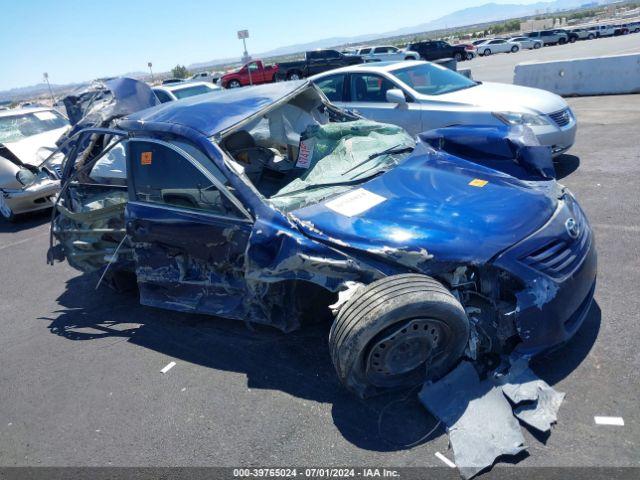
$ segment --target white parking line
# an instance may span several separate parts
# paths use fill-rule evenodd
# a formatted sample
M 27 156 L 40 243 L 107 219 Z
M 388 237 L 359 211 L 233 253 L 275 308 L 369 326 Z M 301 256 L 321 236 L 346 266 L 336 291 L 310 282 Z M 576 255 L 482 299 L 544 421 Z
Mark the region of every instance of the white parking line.
M 176 362 L 172 361 L 163 368 L 160 372 L 164 374 L 165 373 L 166 373 L 176 365 Z
M 43 232 L 43 233 L 26 238 L 18 241 L 3 245 L 0 245 L 0 250 L 4 250 L 4 249 L 23 244 L 41 237 L 47 235 L 49 235 L 49 232 Z
M 452 468 L 456 468 L 456 467 L 455 463 L 454 463 L 445 456 L 439 452 L 437 452 L 436 451 L 435 456 L 448 466 Z
M 624 421 L 622 417 L 616 417 L 598 416 L 594 416 L 594 420 L 596 424 L 601 425 L 624 426 Z

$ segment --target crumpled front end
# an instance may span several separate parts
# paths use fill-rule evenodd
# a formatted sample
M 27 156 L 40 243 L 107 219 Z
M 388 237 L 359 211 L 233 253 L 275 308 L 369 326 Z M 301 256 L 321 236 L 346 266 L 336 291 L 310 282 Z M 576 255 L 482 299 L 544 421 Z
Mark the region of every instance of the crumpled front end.
M 516 351 L 526 355 L 536 354 L 567 341 L 575 334 L 586 317 L 593 299 L 596 281 L 597 259 L 594 236 L 586 216 L 571 194 L 566 189 L 553 216 L 543 227 L 502 254 L 493 262 L 495 266 L 508 272 L 524 282 L 524 288 L 516 293 L 517 305 L 514 314 L 514 322 L 521 341 Z

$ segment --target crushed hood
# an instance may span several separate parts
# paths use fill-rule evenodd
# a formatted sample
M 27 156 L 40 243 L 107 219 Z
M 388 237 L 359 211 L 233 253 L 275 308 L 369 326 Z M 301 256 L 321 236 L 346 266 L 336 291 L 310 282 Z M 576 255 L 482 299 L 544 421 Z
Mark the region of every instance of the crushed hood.
M 38 150 L 43 147 L 54 149 L 56 148 L 56 142 L 68 129 L 68 127 L 63 127 L 27 137 L 15 142 L 7 142 L 2 144 L 22 163 L 34 166 L 38 166 L 41 162 L 36 155 Z
M 479 107 L 493 111 L 506 111 L 550 114 L 567 108 L 567 104 L 560 96 L 544 90 L 507 84 L 484 82 L 476 86 L 437 96 L 438 101 L 455 103 Z M 424 100 L 433 100 L 432 96 L 420 96 Z
M 502 251 L 537 230 L 553 215 L 557 202 L 555 181 L 524 181 L 507 174 L 419 144 L 414 153 L 400 165 L 374 179 L 359 186 L 360 195 L 347 197 L 352 191 L 329 199 L 323 202 L 294 211 L 292 215 L 302 230 L 311 237 L 368 252 L 384 254 L 400 249 L 404 252 L 420 252 L 422 256 L 442 261 L 477 263 L 486 262 Z M 346 202 L 340 203 L 340 197 L 345 197 Z

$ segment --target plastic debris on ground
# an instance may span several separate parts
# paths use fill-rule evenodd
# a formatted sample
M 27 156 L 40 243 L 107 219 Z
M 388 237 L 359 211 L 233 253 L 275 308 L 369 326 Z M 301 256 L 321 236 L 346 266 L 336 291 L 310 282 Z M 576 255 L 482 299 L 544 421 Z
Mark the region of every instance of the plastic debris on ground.
M 537 377 L 529 367 L 526 358 L 513 361 L 508 372 L 503 374 L 491 373 L 483 381 L 471 362 L 461 362 L 458 367 L 437 382 L 425 384 L 419 394 L 422 404 L 445 425 L 454 456 L 454 461 L 462 477 L 468 480 L 492 465 L 496 459 L 504 455 L 516 455 L 526 449 L 522 432 L 518 420 L 541 432 L 548 432 L 557 419 L 557 413 L 565 395 L 556 391 L 545 382 Z

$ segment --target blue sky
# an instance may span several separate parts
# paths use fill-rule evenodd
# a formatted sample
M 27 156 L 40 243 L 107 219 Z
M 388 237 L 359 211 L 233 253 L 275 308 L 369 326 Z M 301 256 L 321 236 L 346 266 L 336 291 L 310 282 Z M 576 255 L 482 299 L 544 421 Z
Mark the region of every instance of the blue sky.
M 48 72 L 52 83 L 64 83 L 145 70 L 148 60 L 153 62 L 155 71 L 167 71 L 178 63 L 184 65 L 242 54 L 241 42 L 236 38 L 236 31 L 243 28 L 250 29 L 249 52 L 256 53 L 287 45 L 312 41 L 330 37 L 382 32 L 429 21 L 462 8 L 479 5 L 493 1 L 499 3 L 534 3 L 535 0 L 395 0 L 391 1 L 367 0 L 152 0 L 0 0 L 0 90 L 42 82 L 42 72 Z

